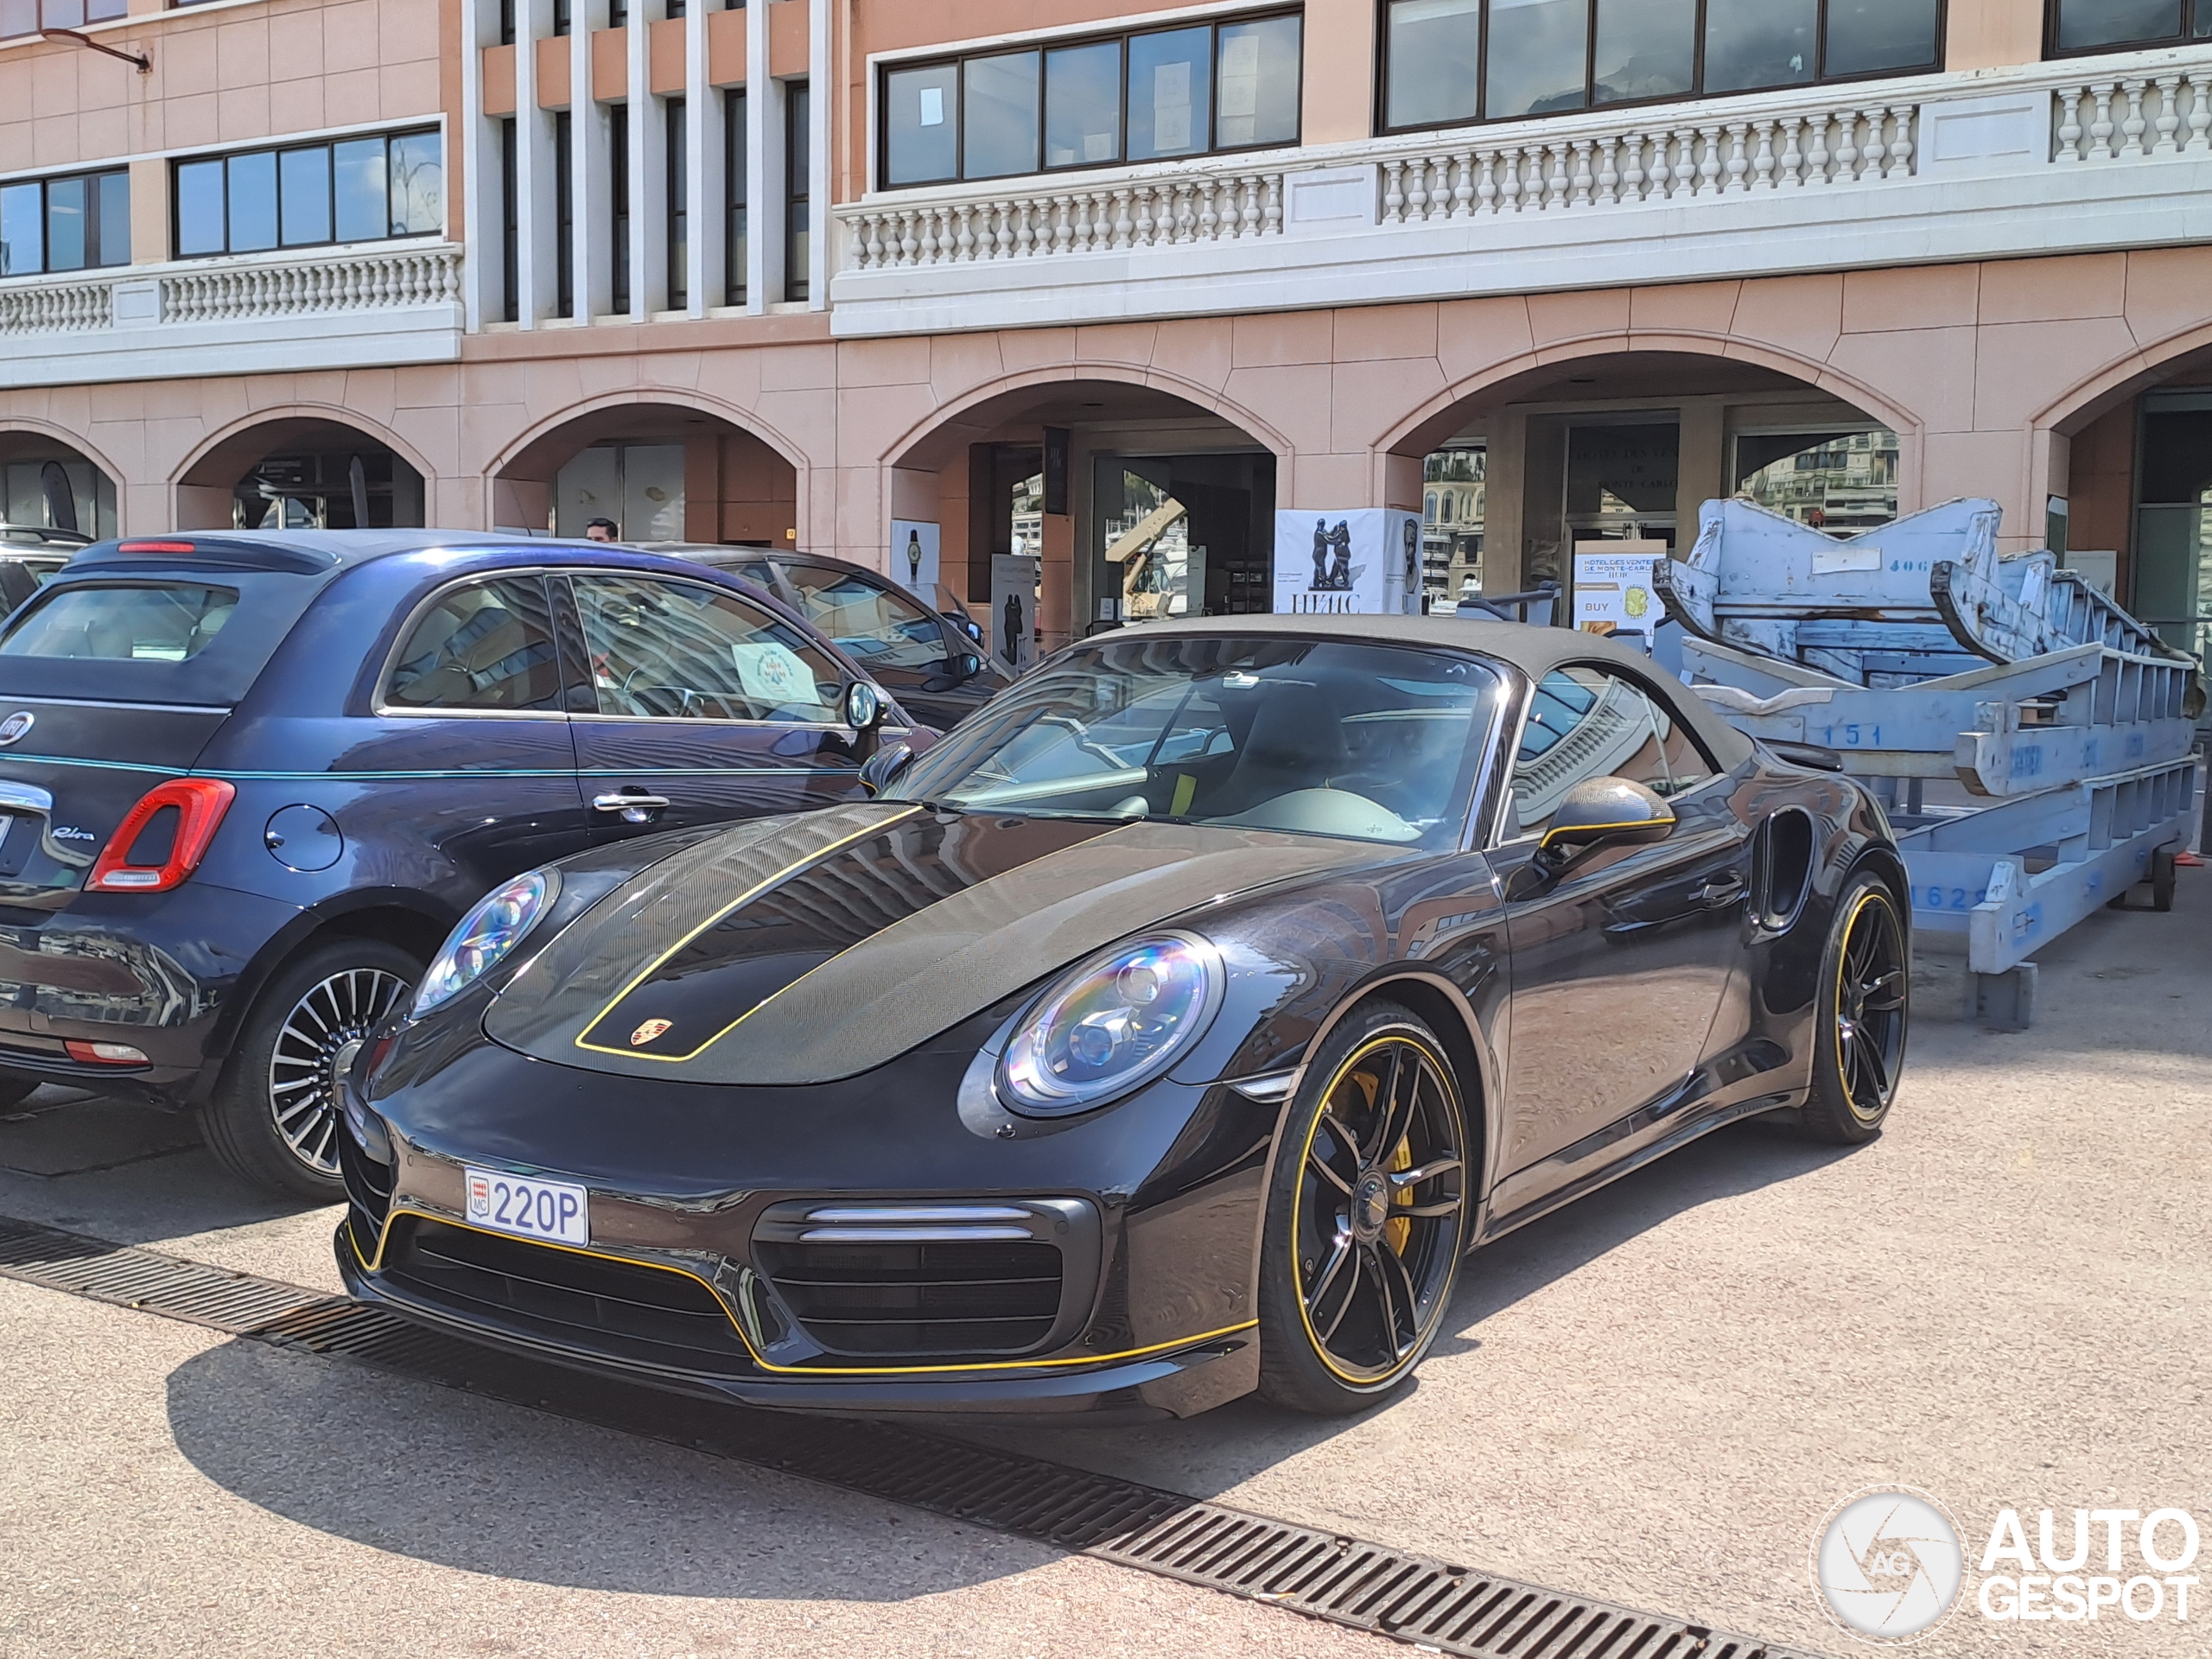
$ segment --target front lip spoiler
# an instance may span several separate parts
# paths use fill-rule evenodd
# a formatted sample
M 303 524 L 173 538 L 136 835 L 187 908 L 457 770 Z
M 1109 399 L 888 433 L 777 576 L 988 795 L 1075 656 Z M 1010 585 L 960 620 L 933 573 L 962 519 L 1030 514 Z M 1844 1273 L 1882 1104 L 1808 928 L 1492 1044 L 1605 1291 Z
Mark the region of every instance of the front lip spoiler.
M 984 1420 L 1083 1414 L 1138 1421 L 1173 1414 L 1138 1401 L 1135 1390 L 1236 1353 L 1257 1338 L 1255 1328 L 1195 1341 L 1186 1346 L 1134 1359 L 1103 1362 L 1096 1368 L 1064 1366 L 1016 1377 L 974 1374 L 925 1377 L 787 1378 L 764 1375 L 715 1376 L 653 1366 L 565 1347 L 521 1331 L 458 1319 L 395 1292 L 381 1276 L 364 1271 L 351 1248 L 350 1220 L 340 1222 L 334 1236 L 338 1263 L 347 1293 L 358 1301 L 486 1348 L 524 1356 L 602 1378 L 614 1378 L 698 1397 L 757 1408 L 849 1416 L 925 1414 Z

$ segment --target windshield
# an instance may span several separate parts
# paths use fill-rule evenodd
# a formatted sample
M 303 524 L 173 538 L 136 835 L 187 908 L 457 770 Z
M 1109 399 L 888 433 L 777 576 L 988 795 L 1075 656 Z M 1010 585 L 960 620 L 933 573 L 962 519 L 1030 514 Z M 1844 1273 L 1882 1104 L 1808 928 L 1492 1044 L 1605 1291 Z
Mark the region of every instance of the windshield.
M 166 584 L 86 586 L 56 594 L 49 602 L 25 617 L 0 640 L 0 655 L 59 658 L 182 662 L 193 658 L 213 641 L 230 619 L 239 597 L 235 588 Z
M 996 699 L 918 761 L 889 793 L 955 809 L 1229 825 L 1428 847 L 1457 845 L 1500 681 L 1480 660 L 1440 652 L 1301 639 L 1175 637 L 1102 641 L 1037 671 Z

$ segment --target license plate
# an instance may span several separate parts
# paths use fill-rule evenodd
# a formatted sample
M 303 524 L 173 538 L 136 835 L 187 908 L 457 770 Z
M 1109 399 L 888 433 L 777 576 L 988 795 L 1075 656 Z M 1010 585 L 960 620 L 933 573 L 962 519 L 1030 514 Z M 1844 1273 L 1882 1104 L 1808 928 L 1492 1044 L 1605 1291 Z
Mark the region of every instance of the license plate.
M 467 1217 L 472 1224 L 523 1237 L 587 1247 L 589 1236 L 587 1189 L 582 1185 L 544 1180 L 470 1166 L 465 1168 Z

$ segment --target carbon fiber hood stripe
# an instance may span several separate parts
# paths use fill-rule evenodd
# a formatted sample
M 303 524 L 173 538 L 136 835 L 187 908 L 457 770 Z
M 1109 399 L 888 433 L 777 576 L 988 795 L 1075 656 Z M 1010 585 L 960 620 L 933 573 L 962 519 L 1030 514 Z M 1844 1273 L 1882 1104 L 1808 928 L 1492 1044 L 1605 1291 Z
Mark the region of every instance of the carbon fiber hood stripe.
M 1402 849 L 1262 830 L 937 815 L 916 807 L 859 804 L 750 825 L 671 858 L 589 912 L 546 947 L 493 1005 L 485 1026 L 493 1039 L 542 1059 L 631 1076 L 725 1084 L 787 1085 L 832 1081 L 873 1069 L 1114 939 L 1222 897 L 1271 883 L 1403 857 Z

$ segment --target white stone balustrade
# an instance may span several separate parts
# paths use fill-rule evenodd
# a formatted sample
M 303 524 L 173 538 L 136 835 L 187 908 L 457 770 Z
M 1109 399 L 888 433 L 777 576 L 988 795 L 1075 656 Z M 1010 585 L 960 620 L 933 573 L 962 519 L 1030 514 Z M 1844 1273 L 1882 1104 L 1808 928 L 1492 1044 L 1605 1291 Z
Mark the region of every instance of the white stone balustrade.
M 1516 213 L 1575 209 L 1826 185 L 1877 182 L 1912 174 L 1917 111 L 1914 105 L 1872 104 L 1726 118 L 1660 110 L 1637 111 L 1640 119 L 1608 130 L 1534 130 L 1524 124 L 1503 141 L 1478 128 L 1421 153 L 1382 159 L 1380 221 L 1396 224 Z
M 0 281 L 0 386 L 72 384 L 193 375 L 277 372 L 308 364 L 325 368 L 453 360 L 458 357 L 462 325 L 463 251 L 450 243 L 411 243 L 135 265 Z
M 70 280 L 0 289 L 0 336 L 78 332 L 109 327 L 112 320 L 112 283 L 106 280 L 86 280 L 73 275 Z
M 2053 160 L 2061 164 L 2212 154 L 2212 69 L 2199 68 L 2111 79 L 2090 79 L 2055 88 Z
M 963 197 L 842 210 L 849 269 L 874 270 L 1215 242 L 1278 234 L 1282 227 L 1282 168 L 1268 170 L 1199 171 L 1088 183 L 1061 176 L 1024 181 L 981 198 Z
M 181 270 L 161 278 L 160 318 L 165 323 L 309 316 L 455 303 L 460 300 L 461 257 L 458 249 L 439 248 L 429 250 L 349 254 L 278 264 L 214 266 Z

